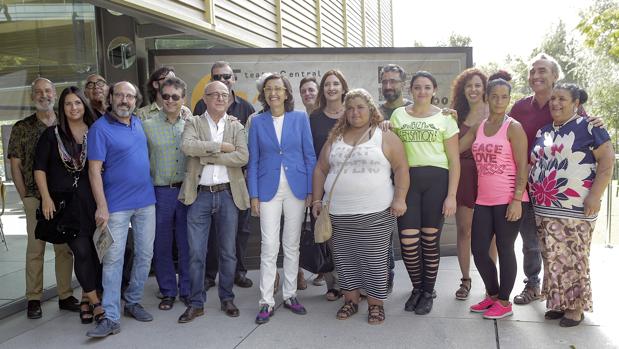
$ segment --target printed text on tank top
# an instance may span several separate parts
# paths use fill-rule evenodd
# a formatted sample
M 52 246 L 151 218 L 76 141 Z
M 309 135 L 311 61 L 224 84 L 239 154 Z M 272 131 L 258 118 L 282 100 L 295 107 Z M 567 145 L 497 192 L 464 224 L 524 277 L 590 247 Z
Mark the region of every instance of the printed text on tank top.
M 476 142 L 472 144 L 472 149 L 477 166 L 478 175 L 482 176 L 496 174 L 503 174 L 507 165 L 503 163 L 498 163 L 497 158 L 498 154 L 501 154 L 503 150 L 503 144 L 487 143 Z M 484 128 L 481 130 L 486 137 L 491 138 L 497 134 L 507 119 L 506 114 L 503 119 L 496 129 L 497 130 L 488 130 L 485 126 L 495 126 L 488 123 L 489 119 L 488 119 L 479 126 Z M 491 131 L 489 135 L 487 131 Z

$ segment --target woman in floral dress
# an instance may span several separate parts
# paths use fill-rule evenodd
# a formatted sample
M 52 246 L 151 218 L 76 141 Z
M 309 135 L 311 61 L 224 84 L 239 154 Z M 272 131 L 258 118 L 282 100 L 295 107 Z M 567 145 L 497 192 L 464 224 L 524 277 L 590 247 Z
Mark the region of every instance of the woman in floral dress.
M 529 177 L 529 189 L 536 216 L 537 229 L 541 244 L 544 269 L 543 294 L 546 298 L 548 311 L 544 314 L 546 319 L 560 319 L 560 327 L 570 327 L 578 325 L 584 318 L 583 311 L 592 311 L 592 294 L 589 270 L 589 256 L 592 233 L 601 204 L 601 197 L 612 175 L 614 152 L 607 130 L 592 126 L 586 118 L 577 115 L 576 109 L 587 100 L 587 93 L 573 84 L 560 84 L 553 89 L 550 105 L 553 122 L 538 131 L 531 153 L 532 168 Z

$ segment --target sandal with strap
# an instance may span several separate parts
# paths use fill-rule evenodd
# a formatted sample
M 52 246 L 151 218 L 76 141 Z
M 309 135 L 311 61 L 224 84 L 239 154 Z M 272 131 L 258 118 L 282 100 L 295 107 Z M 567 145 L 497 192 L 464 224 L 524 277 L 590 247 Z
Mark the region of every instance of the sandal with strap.
M 94 314 L 94 321 L 98 323 L 104 318 L 105 318 L 105 311 L 103 310 L 101 302 L 97 303 L 92 305 L 93 311 L 93 312 L 99 308 L 103 311 L 102 312 L 98 314 Z
M 82 324 L 89 324 L 93 322 L 93 308 L 88 301 L 84 300 L 80 302 L 80 309 L 79 313 L 80 319 Z M 89 307 L 85 310 L 84 311 L 84 306 L 88 306 Z
M 455 294 L 455 298 L 458 300 L 464 300 L 468 299 L 471 287 L 472 282 L 471 278 L 461 278 L 461 284 L 459 285 L 459 289 L 457 290 Z
M 335 301 L 341 297 L 342 295 L 340 291 L 336 289 L 328 289 L 327 294 L 326 292 L 325 296 L 328 301 Z
M 561 310 L 549 310 L 545 312 L 544 317 L 547 320 L 555 320 L 563 318 L 565 312 Z
M 172 309 L 175 301 L 175 297 L 168 296 L 164 296 L 157 307 L 161 310 L 168 310 Z
M 344 303 L 344 304 L 338 311 L 335 317 L 339 320 L 345 320 L 347 319 L 358 312 L 358 304 L 356 304 L 352 301 L 348 301 Z
M 370 305 L 368 308 L 368 323 L 371 325 L 376 325 L 381 324 L 384 322 L 385 318 L 385 314 L 383 305 Z

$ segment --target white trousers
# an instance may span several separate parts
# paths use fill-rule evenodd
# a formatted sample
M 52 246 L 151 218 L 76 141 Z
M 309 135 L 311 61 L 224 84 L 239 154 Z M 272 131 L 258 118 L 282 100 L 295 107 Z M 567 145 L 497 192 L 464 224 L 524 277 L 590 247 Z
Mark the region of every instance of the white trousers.
M 277 269 L 276 265 L 280 242 L 280 223 L 282 210 L 284 215 L 284 225 L 282 239 L 284 258 L 284 271 L 283 298 L 287 299 L 296 296 L 299 255 L 300 234 L 305 212 L 305 200 L 301 200 L 295 197 L 284 177 L 280 182 L 276 195 L 269 202 L 260 202 L 261 251 L 260 276 L 260 285 L 261 299 L 259 304 L 267 304 L 272 307 L 276 304 L 273 296 L 275 277 Z

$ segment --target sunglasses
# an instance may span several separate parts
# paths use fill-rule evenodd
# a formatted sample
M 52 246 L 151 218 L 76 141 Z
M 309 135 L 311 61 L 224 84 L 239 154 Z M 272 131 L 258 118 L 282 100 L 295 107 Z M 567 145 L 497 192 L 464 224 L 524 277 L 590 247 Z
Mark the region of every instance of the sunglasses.
M 222 79 L 225 80 L 229 80 L 232 78 L 233 74 L 213 74 L 212 77 L 214 81 L 221 81 Z
M 168 100 L 171 98 L 173 101 L 177 101 L 181 99 L 182 97 L 179 95 L 175 94 L 169 95 L 171 94 L 162 94 L 162 99 L 167 101 Z

